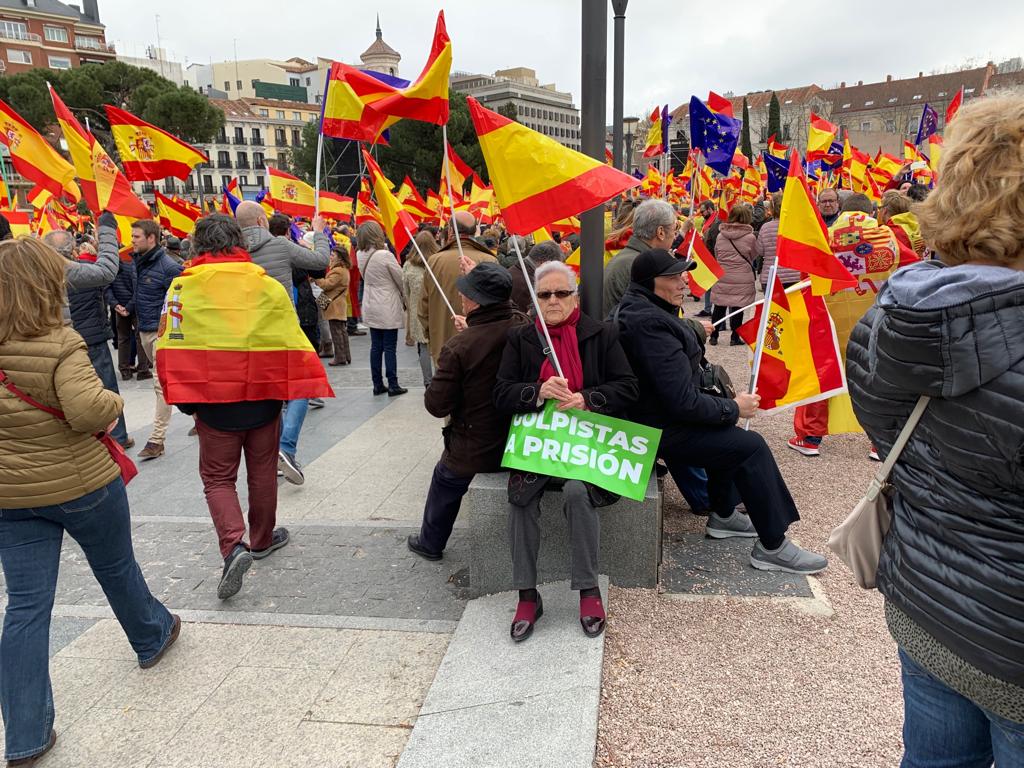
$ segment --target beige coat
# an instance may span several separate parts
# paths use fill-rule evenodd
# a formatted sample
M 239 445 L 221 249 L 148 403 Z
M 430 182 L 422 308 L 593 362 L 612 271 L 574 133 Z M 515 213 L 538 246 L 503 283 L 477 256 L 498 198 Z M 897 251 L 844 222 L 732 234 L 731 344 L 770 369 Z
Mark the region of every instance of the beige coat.
M 414 265 L 411 261 L 407 261 L 403 267 L 403 280 L 406 304 L 408 308 L 408 334 L 415 342 L 423 344 L 428 342 L 423 326 L 419 320 L 418 309 L 425 279 L 429 279 L 425 269 L 422 265 Z
M 83 338 L 70 328 L 61 326 L 42 337 L 10 340 L 0 346 L 0 367 L 18 389 L 43 404 L 65 412 L 66 422 L 32 406 L 0 386 L 0 508 L 33 508 L 66 503 L 102 488 L 120 476 L 119 468 L 94 434 L 105 429 L 122 412 L 123 402 L 119 395 L 104 389 L 91 364 Z
M 455 327 L 450 313 L 429 274 L 423 282 L 423 289 L 418 308 L 418 318 L 426 335 L 429 345 L 430 354 L 436 364 L 445 343 L 455 335 Z M 456 286 L 456 281 L 461 275 L 458 250 L 454 243 L 450 247 L 429 257 L 428 262 L 452 306 L 458 314 L 463 314 L 461 299 Z M 486 247 L 467 236 L 462 236 L 462 244 L 464 253 L 476 262 L 498 262 Z
M 357 251 L 358 265 L 364 284 L 361 308 L 363 321 L 370 329 L 398 329 L 404 327 L 405 314 L 402 270 L 395 256 L 387 250 L 379 250 L 372 252 Z
M 321 288 L 332 302 L 324 312 L 325 319 L 343 321 L 347 320 L 347 293 L 349 288 L 350 278 L 349 270 L 340 263 L 330 269 L 324 278 L 314 280 L 315 284 Z

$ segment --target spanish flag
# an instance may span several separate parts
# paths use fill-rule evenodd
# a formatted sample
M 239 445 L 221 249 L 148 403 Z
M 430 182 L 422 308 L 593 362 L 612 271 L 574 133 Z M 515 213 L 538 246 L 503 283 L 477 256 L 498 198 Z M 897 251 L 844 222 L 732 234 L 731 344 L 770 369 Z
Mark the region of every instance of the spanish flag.
M 163 195 L 159 191 L 155 191 L 154 195 L 160 223 L 164 228 L 172 232 L 176 237 L 185 238 L 190 235 L 202 213 L 199 209 L 181 201 L 169 198 Z
M 75 181 L 75 168 L 62 157 L 51 145 L 5 102 L 0 101 L 0 141 L 8 148 L 15 170 L 22 176 L 37 185 L 30 195 L 44 189 L 56 197 L 65 194 L 77 202 L 80 198 L 80 190 Z
M 291 297 L 279 282 L 269 277 L 264 269 L 252 263 L 244 252 L 228 256 L 200 256 L 172 282 L 166 298 L 156 344 L 157 370 L 167 403 L 225 403 L 266 400 L 290 400 L 334 395 L 319 359 L 299 325 Z
M 928 164 L 933 173 L 937 175 L 942 152 L 943 140 L 941 136 L 937 134 L 933 134 L 929 139 L 929 149 Z
M 367 151 L 363 149 L 365 167 L 369 174 L 380 215 L 380 219 L 386 234 L 395 247 L 395 252 L 400 254 L 408 244 L 416 227 L 415 221 L 399 202 L 391 191 L 393 186 Z
M 485 108 L 474 98 L 468 96 L 467 101 L 496 197 L 509 232 L 527 234 L 553 221 L 575 215 L 601 204 L 618 194 L 639 184 L 640 180 L 606 165 L 598 160 L 565 147 L 554 140 Z
M 353 198 L 344 196 L 338 194 L 320 190 L 319 197 L 319 213 L 324 217 L 336 220 L 347 220 L 351 218 L 353 209 Z
M 383 227 L 384 222 L 380 211 L 371 199 L 371 188 L 366 177 L 363 177 L 360 182 L 360 190 L 356 200 L 354 221 L 357 226 L 367 221 L 375 221 Z
M 756 388 L 761 398 L 760 409 L 769 413 L 786 408 L 817 402 L 845 393 L 847 389 L 844 367 L 835 328 L 822 296 L 814 295 L 809 287 L 787 294 L 777 279 L 772 292 L 762 358 Z M 755 308 L 754 317 L 737 330 L 738 335 L 753 349 L 756 344 L 765 302 Z
M 405 118 L 443 125 L 449 120 L 449 79 L 452 62 L 452 45 L 447 33 L 443 11 L 439 11 L 432 46 L 426 63 L 420 75 L 411 85 L 371 103 L 375 111 L 394 118 Z
M 0 213 L 8 222 L 11 228 L 11 232 L 14 237 L 24 236 L 32 234 L 32 224 L 28 211 L 6 210 L 2 210 Z
M 475 174 L 472 168 L 461 159 L 449 142 L 447 145 L 448 163 L 442 157 L 441 168 L 441 179 L 439 189 L 442 197 L 447 205 L 447 191 L 448 169 L 450 169 L 452 194 L 458 199 L 463 195 L 465 182 Z
M 82 186 L 82 192 L 89 207 L 96 214 L 104 210 L 138 219 L 150 219 L 152 215 L 149 207 L 135 195 L 128 180 L 93 136 L 84 129 L 50 85 L 49 87 L 55 113 L 64 135 L 77 174 Z
M 349 74 L 354 69 L 338 62 L 332 62 L 328 73 L 321 120 L 320 132 L 326 136 L 360 141 L 373 142 L 382 129 L 386 116 L 371 107 L 368 102 L 361 98 L 350 81 Z
M 172 177 L 185 180 L 197 164 L 210 161 L 206 154 L 163 130 L 142 120 L 130 113 L 110 105 L 104 105 L 107 114 L 112 136 L 122 163 L 125 176 L 132 181 L 157 180 Z
M 676 250 L 676 255 L 686 258 L 692 259 L 697 263 L 697 267 L 687 273 L 690 291 L 693 296 L 701 297 L 717 283 L 724 274 L 724 270 L 707 248 L 697 229 L 693 227 Z
M 276 210 L 291 216 L 313 217 L 315 210 L 315 196 L 313 187 L 294 176 L 273 168 L 268 168 L 270 197 Z
M 642 156 L 646 158 L 664 154 L 665 148 L 663 143 L 662 118 L 661 109 L 656 106 L 649 117 L 650 123 Z
M 732 104 L 730 100 L 710 90 L 706 102 L 707 108 L 714 113 L 721 114 L 731 118 L 734 117 Z
M 807 145 L 806 158 L 808 162 L 821 159 L 829 154 L 831 145 L 835 138 L 838 129 L 836 125 L 818 116 L 812 111 L 810 115 L 810 121 Z
M 789 149 L 787 145 L 783 145 L 776 141 L 776 134 L 772 134 L 767 141 L 767 150 L 769 155 L 783 159 L 787 157 Z

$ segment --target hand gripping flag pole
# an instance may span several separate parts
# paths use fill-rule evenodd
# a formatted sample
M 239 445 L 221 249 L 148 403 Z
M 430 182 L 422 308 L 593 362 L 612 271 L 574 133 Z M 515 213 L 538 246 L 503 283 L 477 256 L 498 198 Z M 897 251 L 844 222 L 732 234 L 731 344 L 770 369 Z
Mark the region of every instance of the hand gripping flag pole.
M 527 270 L 518 242 L 518 238 L 514 235 L 510 238 L 513 243 L 521 270 L 526 277 L 526 282 L 531 298 L 533 304 L 544 335 L 547 347 L 544 351 L 545 355 L 550 355 L 550 357 L 559 377 L 564 379 L 565 377 L 554 349 L 548 328 L 542 314 L 537 296 L 532 282 L 529 278 L 529 273 Z

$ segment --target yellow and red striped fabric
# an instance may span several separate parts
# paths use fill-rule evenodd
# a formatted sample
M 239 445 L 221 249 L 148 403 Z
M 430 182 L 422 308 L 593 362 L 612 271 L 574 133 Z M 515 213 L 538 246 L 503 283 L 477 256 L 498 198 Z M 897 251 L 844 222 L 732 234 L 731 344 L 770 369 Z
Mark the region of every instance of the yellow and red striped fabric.
M 154 196 L 157 207 L 159 221 L 163 227 L 172 232 L 176 237 L 185 238 L 190 235 L 202 213 L 199 208 L 180 201 L 166 197 L 158 191 L 154 191 Z
M 415 222 L 411 216 L 403 207 L 391 191 L 393 185 L 385 176 L 370 154 L 364 148 L 363 153 L 365 166 L 370 176 L 383 227 L 388 238 L 394 245 L 396 252 L 400 254 L 408 244 L 416 227 Z
M 132 181 L 157 180 L 172 177 L 185 180 L 197 164 L 210 160 L 206 154 L 163 130 L 142 120 L 131 113 L 109 105 L 104 105 L 109 122 L 112 136 L 120 156 L 125 176 Z
M 30 195 L 44 189 L 57 196 L 65 194 L 75 201 L 80 200 L 80 190 L 74 179 L 75 169 L 48 142 L 5 102 L 0 101 L 0 141 L 8 148 L 15 170 L 23 177 L 35 183 L 35 187 Z
M 701 297 L 717 283 L 724 274 L 724 270 L 707 248 L 695 227 L 687 235 L 676 250 L 676 254 L 684 258 L 692 259 L 697 263 L 697 267 L 687 273 L 690 291 L 694 296 Z
M 409 86 L 371 103 L 373 110 L 389 117 L 413 119 L 443 125 L 449 120 L 449 79 L 452 62 L 452 45 L 446 29 L 443 11 L 439 11 L 432 46 L 427 61 L 419 77 Z
M 320 130 L 323 135 L 372 143 L 383 128 L 385 116 L 373 109 L 357 91 L 352 74 L 356 70 L 339 62 L 332 62 L 328 75 Z
M 313 217 L 315 208 L 315 196 L 313 187 L 294 176 L 273 168 L 268 168 L 269 184 L 269 195 L 276 210 L 291 216 Z
M 812 111 L 810 115 L 810 121 L 807 145 L 806 158 L 808 162 L 821 159 L 828 153 L 831 145 L 834 140 L 838 130 L 838 126 L 818 116 Z
M 318 356 L 301 329 L 291 298 L 283 286 L 242 252 L 237 256 L 221 258 L 199 257 L 173 281 L 167 295 L 156 342 L 157 370 L 167 403 L 224 403 L 266 400 L 290 400 L 334 395 Z

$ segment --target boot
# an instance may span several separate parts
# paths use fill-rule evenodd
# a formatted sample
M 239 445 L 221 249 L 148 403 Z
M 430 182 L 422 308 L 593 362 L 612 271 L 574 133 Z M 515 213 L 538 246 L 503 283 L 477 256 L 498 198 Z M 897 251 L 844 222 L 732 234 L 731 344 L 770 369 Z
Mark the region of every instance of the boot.
M 335 366 L 346 365 L 351 363 L 350 345 L 347 330 L 343 321 L 330 321 L 330 330 L 334 348 L 334 358 L 328 365 Z

